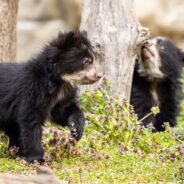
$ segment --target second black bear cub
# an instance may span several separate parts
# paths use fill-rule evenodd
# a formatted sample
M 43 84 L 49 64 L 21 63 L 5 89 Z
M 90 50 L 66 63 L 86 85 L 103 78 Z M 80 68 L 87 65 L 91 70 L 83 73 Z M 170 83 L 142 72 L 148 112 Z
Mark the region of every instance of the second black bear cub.
M 28 162 L 33 162 L 34 160 L 43 161 L 43 155 L 44 155 L 41 142 L 42 130 L 42 126 L 46 119 L 50 118 L 53 122 L 63 126 L 69 126 L 71 133 L 75 139 L 79 140 L 82 136 L 83 132 L 85 119 L 82 111 L 79 106 L 76 96 L 77 88 L 77 84 L 90 84 L 100 80 L 101 74 L 98 70 L 95 60 L 95 55 L 90 42 L 85 32 L 75 31 L 63 34 L 61 32 L 56 39 L 46 45 L 40 53 L 32 59 L 24 63 L 0 63 L 0 129 L 4 130 L 6 135 L 9 137 L 9 147 L 14 146 L 19 147 L 19 153 L 25 157 Z
M 148 118 L 143 121 L 143 125 L 147 126 L 148 124 L 152 122 L 155 129 L 155 131 L 164 131 L 164 122 L 169 122 L 171 127 L 175 127 L 178 112 L 178 108 L 180 99 L 181 87 L 179 80 L 184 59 L 184 54 L 177 48 L 173 42 L 166 38 L 160 37 L 153 37 L 148 39 L 146 43 L 142 46 L 141 51 L 140 57 L 137 62 L 135 66 L 133 78 L 132 88 L 131 95 L 131 103 L 134 107 L 135 111 L 140 119 L 149 113 L 152 106 L 159 106 L 160 110 L 160 113 L 154 117 L 152 116 Z

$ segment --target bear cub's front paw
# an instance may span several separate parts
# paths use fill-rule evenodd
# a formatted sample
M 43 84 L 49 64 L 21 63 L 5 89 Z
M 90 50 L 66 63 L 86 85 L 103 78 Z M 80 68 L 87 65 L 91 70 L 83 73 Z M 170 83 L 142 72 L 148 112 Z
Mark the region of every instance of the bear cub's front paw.
M 69 124 L 70 131 L 73 138 L 74 137 L 78 142 L 82 137 L 84 129 L 84 125 L 80 124 L 82 123 L 73 122 L 75 121 L 70 121 Z

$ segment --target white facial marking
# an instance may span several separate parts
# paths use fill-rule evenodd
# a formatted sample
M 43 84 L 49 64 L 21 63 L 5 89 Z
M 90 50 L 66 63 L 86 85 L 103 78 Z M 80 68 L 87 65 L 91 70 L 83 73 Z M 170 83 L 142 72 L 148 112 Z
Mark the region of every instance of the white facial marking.
M 79 71 L 81 72 L 77 72 L 73 74 L 66 74 L 62 76 L 62 79 L 66 81 L 67 82 L 68 82 L 73 86 L 78 83 L 80 83 L 80 82 L 84 77 L 86 75 L 86 71 Z
M 99 72 L 95 63 L 91 64 L 87 69 L 77 72 L 76 72 L 72 74 L 66 74 L 60 77 L 64 80 L 68 82 L 73 86 L 74 84 L 74 86 L 78 84 L 89 84 L 94 82 L 98 80 L 96 77 L 96 76 Z
M 147 41 L 150 44 L 146 47 L 148 47 L 151 53 L 149 58 L 146 59 L 140 58 L 139 62 L 140 64 L 138 72 L 139 72 L 141 76 L 147 76 L 150 78 L 148 79 L 159 78 L 164 78 L 164 74 L 163 73 L 160 69 L 161 65 L 161 61 L 158 50 L 157 50 L 156 46 L 158 39 L 159 38 L 154 38 Z

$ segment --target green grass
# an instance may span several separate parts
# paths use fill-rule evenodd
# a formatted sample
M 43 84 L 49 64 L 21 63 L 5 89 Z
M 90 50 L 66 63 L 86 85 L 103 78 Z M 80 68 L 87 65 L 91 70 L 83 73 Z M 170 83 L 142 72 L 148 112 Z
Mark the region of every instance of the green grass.
M 109 90 L 108 83 L 93 91 L 86 91 L 81 97 L 81 104 L 86 113 L 88 122 L 82 140 L 77 143 L 70 137 L 69 131 L 62 128 L 58 128 L 51 126 L 49 122 L 44 129 L 43 142 L 46 153 L 46 159 L 47 163 L 54 171 L 58 177 L 71 183 L 82 183 L 87 184 L 98 183 L 102 184 L 111 183 L 119 184 L 126 183 L 170 183 L 184 183 L 184 157 L 183 153 L 184 147 L 184 110 L 182 107 L 178 122 L 178 126 L 172 130 L 169 126 L 165 132 L 157 133 L 152 133 L 151 128 L 146 129 L 140 126 L 140 123 L 135 115 L 131 106 L 125 102 L 109 95 Z M 28 174 L 34 172 L 36 163 L 29 165 L 13 154 L 9 155 L 7 148 L 7 138 L 1 133 L 0 152 L 0 172 L 19 173 Z

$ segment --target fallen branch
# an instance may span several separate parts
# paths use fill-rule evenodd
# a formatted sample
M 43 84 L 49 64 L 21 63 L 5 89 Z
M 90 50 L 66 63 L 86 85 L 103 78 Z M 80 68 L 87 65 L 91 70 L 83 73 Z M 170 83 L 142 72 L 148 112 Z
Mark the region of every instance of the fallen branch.
M 37 174 L 28 176 L 20 176 L 9 174 L 0 174 L 0 184 L 66 184 L 66 182 L 59 180 L 49 168 L 41 166 L 37 170 Z

